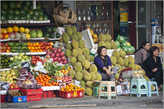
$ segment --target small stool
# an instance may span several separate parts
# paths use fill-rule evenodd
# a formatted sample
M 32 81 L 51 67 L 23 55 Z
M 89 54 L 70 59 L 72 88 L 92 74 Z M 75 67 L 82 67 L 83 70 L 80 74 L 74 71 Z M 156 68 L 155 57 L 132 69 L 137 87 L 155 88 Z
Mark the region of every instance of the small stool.
M 93 96 L 97 96 L 96 97 L 98 96 L 99 88 L 100 87 L 94 87 L 93 90 Z
M 141 97 L 139 96 L 144 95 L 148 96 L 148 90 L 147 81 L 143 78 L 134 78 L 131 80 L 130 91 L 131 95 L 134 94 L 138 96 L 136 97 Z
M 149 81 L 147 82 L 148 84 L 148 96 L 151 97 L 153 95 L 151 94 L 156 94 L 158 97 L 159 95 L 157 83 L 156 81 Z
M 115 81 L 102 81 L 100 82 L 99 91 L 98 98 L 100 99 L 102 97 L 107 97 L 107 99 L 111 99 L 112 97 L 116 97 L 116 92 Z

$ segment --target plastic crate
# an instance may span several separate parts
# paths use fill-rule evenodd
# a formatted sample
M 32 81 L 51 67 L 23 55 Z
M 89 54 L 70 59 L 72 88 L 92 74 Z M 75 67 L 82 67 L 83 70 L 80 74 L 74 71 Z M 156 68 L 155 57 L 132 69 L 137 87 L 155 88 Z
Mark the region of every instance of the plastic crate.
M 27 96 L 13 96 L 12 99 L 13 102 L 16 103 L 22 103 L 27 102 Z
M 20 89 L 20 90 L 24 95 L 28 96 L 29 95 L 33 95 L 42 94 L 43 92 L 43 90 L 41 89 Z
M 34 95 L 28 95 L 27 98 L 27 102 L 36 101 L 40 101 L 42 98 L 42 94 L 38 94 Z
M 49 98 L 56 97 L 56 94 L 55 96 L 54 91 L 43 91 L 42 98 Z
M 77 91 L 77 95 L 79 96 L 76 97 L 80 98 L 84 96 L 84 90 L 79 90 L 81 91 Z
M 1 95 L 0 100 L 1 98 L 1 103 L 7 102 L 6 101 L 6 95 Z
M 69 92 L 60 91 L 59 94 L 60 97 L 69 99 L 73 97 L 73 91 Z

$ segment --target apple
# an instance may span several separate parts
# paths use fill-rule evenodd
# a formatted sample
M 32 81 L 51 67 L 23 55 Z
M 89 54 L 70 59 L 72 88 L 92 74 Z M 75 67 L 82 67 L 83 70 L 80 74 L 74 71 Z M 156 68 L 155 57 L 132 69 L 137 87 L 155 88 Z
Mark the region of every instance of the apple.
M 56 57 L 59 57 L 61 55 L 58 53 L 57 52 Z
M 65 56 L 62 56 L 62 60 L 65 60 L 66 59 Z
M 60 56 L 64 56 L 64 52 L 62 52 L 61 51 Z
M 58 48 L 57 51 L 59 53 L 62 51 L 61 48 Z

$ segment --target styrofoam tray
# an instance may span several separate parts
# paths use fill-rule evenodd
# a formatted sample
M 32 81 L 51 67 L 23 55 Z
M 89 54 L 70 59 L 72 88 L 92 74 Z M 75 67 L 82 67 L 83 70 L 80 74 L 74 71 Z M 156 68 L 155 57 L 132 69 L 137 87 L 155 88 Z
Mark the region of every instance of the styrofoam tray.
M 41 87 L 41 88 L 43 91 L 56 90 L 60 90 L 60 86 L 43 86 L 45 87 Z

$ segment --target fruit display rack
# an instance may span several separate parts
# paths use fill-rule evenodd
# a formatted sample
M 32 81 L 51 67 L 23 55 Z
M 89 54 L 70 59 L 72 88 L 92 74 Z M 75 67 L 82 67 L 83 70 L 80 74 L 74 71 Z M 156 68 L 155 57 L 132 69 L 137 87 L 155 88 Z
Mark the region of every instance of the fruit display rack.
M 60 38 L 31 38 L 27 40 L 13 39 L 0 39 L 0 42 L 4 42 L 13 41 L 60 41 L 62 39 Z
M 46 55 L 46 52 L 26 52 L 28 53 L 24 53 L 22 54 L 31 55 Z M 0 55 L 10 55 L 14 56 L 20 54 L 18 53 L 7 53 L 3 52 L 5 53 L 0 53 Z

